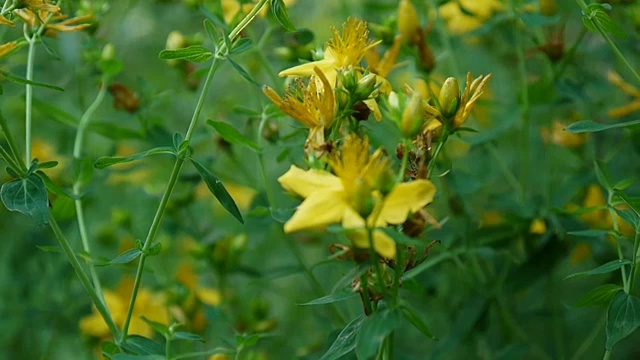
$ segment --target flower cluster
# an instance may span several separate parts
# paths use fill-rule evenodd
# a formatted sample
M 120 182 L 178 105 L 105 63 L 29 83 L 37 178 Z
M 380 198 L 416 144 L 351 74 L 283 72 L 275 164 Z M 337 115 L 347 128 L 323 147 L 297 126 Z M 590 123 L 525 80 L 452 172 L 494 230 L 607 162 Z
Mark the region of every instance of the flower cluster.
M 355 249 L 373 248 L 376 254 L 391 261 L 397 256 L 397 245 L 382 228 L 397 227 L 409 236 L 419 236 L 430 221 L 422 221 L 421 226 L 415 227 L 415 218 L 426 219 L 424 208 L 434 200 L 436 189 L 427 171 L 422 171 L 419 176 L 410 176 L 417 157 L 432 165 L 430 140 L 438 139 L 443 143 L 448 135 L 461 128 L 492 75 L 474 78 L 468 73 L 466 87 L 461 94 L 456 78 L 449 77 L 435 95 L 432 91 L 427 97 L 405 85 L 405 91 L 397 94 L 387 78 L 399 56 L 403 42 L 414 46 L 425 41 L 425 34 L 418 26 L 414 8 L 403 0 L 399 10 L 406 17 L 412 14 L 416 18 L 411 29 L 401 26 L 388 51 L 381 57 L 376 48 L 382 41 L 370 40 L 367 22 L 352 18 L 347 19 L 341 32 L 333 28 L 333 36 L 326 44 L 319 60 L 292 67 L 280 72 L 281 77 L 296 77 L 282 97 L 272 88 L 265 86 L 263 92 L 279 109 L 309 129 L 304 148 L 307 161 L 311 168 L 304 170 L 294 165 L 278 180 L 286 191 L 305 199 L 284 227 L 286 233 L 307 229 L 315 229 L 336 223 L 341 224 Z M 389 121 L 396 126 L 402 137 L 399 170 L 394 170 L 393 161 L 382 148 L 372 149 L 366 127 L 361 125 L 372 116 L 380 122 Z M 379 107 L 379 103 L 385 110 L 385 117 Z

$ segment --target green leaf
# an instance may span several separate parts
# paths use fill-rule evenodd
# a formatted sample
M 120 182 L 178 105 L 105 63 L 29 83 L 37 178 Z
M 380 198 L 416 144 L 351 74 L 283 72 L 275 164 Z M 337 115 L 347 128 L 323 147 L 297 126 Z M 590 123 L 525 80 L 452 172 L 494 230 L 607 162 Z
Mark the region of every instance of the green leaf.
M 606 348 L 611 350 L 616 343 L 625 338 L 636 330 L 640 324 L 640 298 L 628 294 L 623 291 L 619 291 L 616 295 L 610 305 L 607 313 L 606 334 L 607 339 L 606 344 Z
M 399 307 L 401 311 L 403 316 L 417 329 L 424 335 L 431 339 L 438 340 L 433 334 L 428 326 L 417 314 L 415 310 L 405 303 L 400 303 L 400 307 Z
M 8 210 L 13 211 L 17 211 L 26 215 L 33 219 L 39 225 L 47 225 L 49 215 L 48 196 L 45 184 L 41 177 L 34 173 L 26 177 L 13 180 L 2 185 L 0 189 L 0 197 Z
M 583 133 L 598 132 L 615 128 L 623 128 L 632 126 L 640 124 L 640 119 L 636 120 L 610 124 L 603 124 L 588 120 L 581 121 L 573 123 L 564 129 L 571 133 Z
M 349 323 L 340 333 L 329 349 L 323 355 L 319 360 L 335 360 L 349 353 L 355 349 L 356 345 L 356 337 L 366 317 L 361 315 Z
M 130 262 L 139 257 L 142 253 L 141 249 L 135 248 L 126 251 L 113 259 L 105 263 L 96 264 L 96 266 L 104 266 L 115 265 L 126 264 Z
M 258 86 L 262 86 L 260 84 L 253 79 L 251 75 L 238 64 L 235 62 L 229 57 L 225 58 L 243 78 L 248 81 Z
M 296 31 L 296 30 L 289 18 L 286 7 L 283 0 L 270 0 L 270 6 L 273 14 L 284 29 L 291 32 Z
M 206 31 L 211 41 L 217 46 L 219 43 L 219 38 L 214 24 L 209 19 L 205 19 L 203 24 Z
M 76 117 L 65 111 L 49 103 L 43 101 L 33 97 L 32 101 L 33 107 L 47 117 L 61 124 L 69 126 L 74 128 L 77 127 L 78 121 Z
M 162 355 L 162 359 L 165 359 L 164 355 L 164 346 L 161 344 L 156 342 L 151 339 L 138 335 L 129 335 L 124 343 L 121 344 L 122 349 L 130 352 L 136 355 Z
M 589 230 L 571 231 L 567 232 L 567 234 L 576 236 L 591 237 L 600 237 L 604 235 L 615 235 L 615 232 L 610 230 L 588 229 Z
M 628 178 L 630 179 L 622 180 L 620 181 L 613 186 L 613 189 L 623 191 L 633 184 L 636 180 L 635 178 Z
M 100 343 L 101 350 L 103 355 L 107 356 L 109 359 L 113 355 L 120 353 L 120 349 L 119 348 L 115 343 L 107 341 L 104 341 Z
M 605 163 L 599 160 L 595 160 L 594 163 L 595 170 L 598 181 L 604 188 L 608 190 L 612 189 L 610 178 Z
M 367 359 L 376 354 L 378 349 L 386 336 L 398 328 L 401 321 L 400 315 L 397 310 L 388 308 L 376 312 L 364 320 L 356 339 L 356 354 L 359 359 Z
M 148 319 L 142 315 L 141 319 L 157 332 L 159 334 L 166 338 L 169 336 L 170 332 L 169 328 L 165 325 Z
M 205 340 L 199 335 L 187 332 L 180 331 L 173 333 L 172 339 L 179 340 L 196 341 L 201 342 L 205 342 Z
M 186 48 L 174 50 L 164 50 L 159 53 L 159 58 L 165 60 L 169 60 L 176 59 L 189 61 L 194 62 L 205 62 L 211 59 L 214 55 L 209 50 L 202 46 L 198 45 L 194 45 Z
M 166 357 L 164 355 L 154 354 L 140 355 L 136 355 L 124 353 L 119 353 L 111 356 L 111 360 L 166 360 Z
M 68 193 L 61 188 L 57 185 L 42 171 L 39 170 L 34 173 L 37 175 L 43 180 L 47 189 L 54 194 L 60 197 L 65 197 L 73 199 L 74 197 L 73 195 Z
M 51 89 L 59 91 L 64 91 L 64 89 L 60 87 L 53 85 L 37 82 L 29 80 L 16 76 L 4 71 L 0 70 L 0 74 L 1 74 L 8 80 L 15 83 L 23 85 L 30 85 L 38 87 L 42 87 Z
M 209 189 L 223 207 L 241 223 L 244 224 L 244 221 L 240 212 L 235 202 L 220 180 L 201 164 L 192 158 L 190 160 L 206 184 Z
M 633 226 L 634 229 L 639 229 L 635 231 L 640 231 L 640 218 L 634 211 L 614 208 L 616 212 L 624 221 Z
M 346 288 L 335 293 L 315 299 L 311 301 L 304 303 L 298 304 L 296 305 L 303 306 L 318 305 L 334 303 L 355 297 L 358 295 L 350 288 Z
M 239 54 L 248 50 L 251 48 L 252 44 L 251 40 L 248 38 L 239 38 L 234 44 L 231 53 L 234 54 Z
M 213 127 L 224 140 L 232 144 L 243 145 L 255 151 L 256 152 L 260 152 L 260 147 L 254 142 L 240 133 L 235 128 L 228 124 L 220 121 L 207 120 L 207 124 Z
M 577 301 L 574 306 L 576 307 L 595 306 L 605 306 L 609 304 L 611 300 L 615 295 L 618 291 L 623 290 L 621 286 L 613 284 L 604 284 L 590 291 L 579 299 Z
M 132 155 L 133 156 L 123 157 L 116 156 L 114 157 L 101 157 L 96 160 L 94 164 L 94 168 L 102 169 L 117 164 L 126 163 L 130 162 L 144 158 L 148 156 L 160 154 L 170 154 L 175 155 L 174 149 L 170 147 L 158 147 L 149 150 Z
M 621 268 L 626 265 L 630 265 L 632 262 L 626 259 L 621 260 L 620 259 L 614 260 L 607 263 L 594 269 L 588 271 L 576 273 L 570 275 L 564 278 L 566 279 L 564 280 L 572 278 L 594 275 L 609 273 L 617 270 Z
M 44 252 L 53 253 L 61 253 L 62 251 L 61 247 L 59 246 L 42 246 L 38 245 L 35 247 Z
M 108 60 L 100 60 L 98 63 L 98 67 L 103 74 L 108 76 L 113 77 L 119 74 L 124 68 L 124 64 L 120 61 L 116 59 L 112 59 Z
M 627 205 L 636 213 L 636 215 L 640 216 L 640 208 L 637 207 L 634 203 L 623 191 L 616 189 L 614 189 L 614 193 Z

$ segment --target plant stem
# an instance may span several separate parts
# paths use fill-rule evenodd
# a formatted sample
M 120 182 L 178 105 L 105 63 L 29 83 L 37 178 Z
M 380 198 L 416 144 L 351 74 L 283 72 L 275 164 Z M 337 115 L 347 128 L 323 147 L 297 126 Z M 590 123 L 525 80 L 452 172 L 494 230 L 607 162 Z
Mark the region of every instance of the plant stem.
M 615 212 L 611 203 L 612 203 L 614 194 L 613 191 L 609 191 L 608 195 L 607 204 L 608 212 L 610 217 L 612 221 L 612 227 L 615 233 L 619 233 L 619 228 L 617 218 Z M 624 266 L 620 268 L 623 284 L 623 288 L 626 293 L 629 293 L 629 284 L 626 271 Z M 616 246 L 619 259 L 622 260 L 624 259 L 624 255 L 618 238 L 616 238 Z M 635 245 L 634 248 L 635 251 Z
M 411 144 L 410 140 L 406 139 L 402 139 L 402 144 L 404 151 L 401 165 L 400 170 L 396 178 L 396 182 L 401 182 L 404 180 L 405 176 L 406 169 L 408 161 L 408 156 L 411 149 Z
M 638 268 L 638 253 L 640 246 L 640 229 L 636 229 L 634 240 L 634 244 L 632 257 L 631 272 L 630 279 L 627 284 L 627 288 L 626 292 L 630 295 L 633 290 L 636 280 Z
M 80 165 L 79 172 L 73 186 L 73 191 L 77 222 L 84 251 L 91 256 L 91 248 L 85 223 L 82 198 L 82 180 L 81 176 L 82 170 L 81 159 L 83 148 L 85 133 L 92 116 L 104 99 L 106 92 L 108 76 L 103 75 L 101 81 L 101 86 L 93 102 L 87 109 L 82 116 L 79 122 L 74 143 L 73 154 L 74 159 Z M 93 263 L 89 262 L 88 267 L 93 283 L 94 288 L 104 303 L 104 297 L 100 281 Z
M 5 118 L 0 113 L 0 128 L 4 133 L 6 139 L 12 156 L 13 161 L 17 163 L 18 167 L 16 169 L 21 171 L 23 174 L 27 172 L 27 168 L 23 162 L 21 161 L 21 157 L 19 149 L 14 140 L 7 123 Z M 22 174 L 19 171 L 18 174 Z
M 68 241 L 59 227 L 54 217 L 50 213 L 49 218 L 50 225 L 56 237 L 81 283 L 89 295 L 95 306 L 107 325 L 114 338 L 117 342 L 119 331 L 114 322 L 108 309 L 92 285 L 89 279 L 72 249 Z
M 449 133 L 446 125 L 444 125 L 444 128 L 441 135 L 441 138 L 432 157 L 429 160 L 429 162 L 427 172 L 427 178 L 429 179 L 432 177 L 436 162 L 439 155 L 442 150 L 444 145 L 449 137 Z
M 121 338 L 121 343 L 126 339 L 139 287 L 142 279 L 142 275 L 146 258 L 149 250 L 154 240 L 169 200 L 177 182 L 180 172 L 185 161 L 184 157 L 178 156 L 173 168 L 168 182 L 142 248 L 142 253 L 139 260 L 130 301 L 124 326 Z M 189 145 L 194 132 L 211 83 L 221 60 L 229 51 L 224 43 L 216 52 L 204 83 L 185 137 L 184 142 Z M 261 0 L 241 22 L 233 29 L 229 35 L 229 39 L 233 42 L 239 34 L 255 17 L 258 13 L 266 4 L 267 0 Z
M 516 52 L 518 63 L 518 68 L 521 84 L 521 104 L 520 108 L 523 121 L 521 135 L 521 159 L 520 170 L 521 198 L 523 201 L 527 193 L 529 170 L 530 146 L 530 137 L 531 127 L 529 113 L 529 102 L 528 85 L 526 63 L 524 55 L 524 47 L 522 34 L 518 27 L 519 19 L 516 13 L 515 5 L 512 0 L 510 3 L 510 14 L 513 21 Z
M 25 110 L 25 164 L 27 167 L 30 165 L 32 152 L 31 148 L 32 140 L 31 136 L 32 120 L 32 109 L 33 87 L 31 84 L 25 84 L 25 103 L 26 101 Z M 28 50 L 26 70 L 26 80 L 33 81 L 33 71 L 35 52 L 35 37 L 30 37 L 25 34 L 25 37 L 28 43 Z

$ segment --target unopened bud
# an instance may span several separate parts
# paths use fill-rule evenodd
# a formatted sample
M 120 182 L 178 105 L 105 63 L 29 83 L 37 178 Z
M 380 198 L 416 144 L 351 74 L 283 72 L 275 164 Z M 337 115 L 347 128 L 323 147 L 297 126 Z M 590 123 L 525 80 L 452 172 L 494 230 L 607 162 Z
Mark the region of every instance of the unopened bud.
M 345 90 L 349 93 L 355 93 L 358 83 L 358 75 L 356 71 L 351 66 L 347 69 L 339 74 L 340 82 Z
M 114 44 L 108 43 L 103 47 L 101 55 L 101 61 L 110 61 L 115 59 L 115 49 L 113 45 Z
M 166 49 L 169 50 L 175 50 L 180 49 L 185 47 L 187 43 L 186 39 L 182 33 L 174 30 L 169 33 L 167 37 L 166 44 Z
M 421 31 L 418 18 L 415 7 L 413 5 L 410 0 L 401 0 L 398 9 L 398 29 L 403 38 L 410 44 L 417 44 L 421 37 L 419 33 Z
M 375 74 L 369 73 L 361 78 L 358 82 L 355 93 L 355 97 L 359 100 L 363 100 L 368 99 L 376 88 L 376 83 L 377 79 Z
M 404 138 L 409 139 L 413 138 L 420 131 L 423 121 L 423 116 L 422 99 L 420 93 L 414 92 L 403 110 L 400 127 L 401 132 Z
M 452 77 L 448 77 L 441 88 L 440 93 L 438 99 L 442 114 L 445 118 L 449 118 L 453 116 L 457 111 L 460 100 L 460 91 L 458 83 L 456 79 Z

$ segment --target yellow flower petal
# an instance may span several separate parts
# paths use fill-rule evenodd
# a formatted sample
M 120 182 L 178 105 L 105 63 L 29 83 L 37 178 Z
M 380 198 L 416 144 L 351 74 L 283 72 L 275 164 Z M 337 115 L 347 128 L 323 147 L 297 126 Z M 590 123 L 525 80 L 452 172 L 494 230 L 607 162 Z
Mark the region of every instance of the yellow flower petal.
M 394 241 L 387 235 L 383 231 L 377 230 L 373 233 L 374 250 L 380 255 L 386 258 L 395 258 L 396 254 L 396 246 Z
M 327 172 L 313 169 L 305 171 L 293 165 L 292 165 L 288 171 L 277 180 L 285 190 L 292 192 L 304 198 L 306 198 L 320 191 L 332 190 L 333 191 L 338 191 L 343 189 L 341 180 L 337 177 Z
M 216 306 L 220 304 L 222 300 L 222 296 L 218 290 L 209 288 L 197 288 L 195 291 L 197 298 L 203 303 L 212 306 Z
M 294 215 L 287 222 L 284 227 L 285 232 L 288 233 L 305 229 L 315 228 L 325 226 L 329 224 L 340 222 L 344 216 L 345 210 L 350 207 L 343 197 L 344 193 L 341 191 L 328 191 L 317 191 L 313 194 L 310 194 L 297 209 Z
M 403 183 L 396 185 L 390 193 L 384 198 L 384 202 L 379 214 L 377 223 L 381 221 L 390 224 L 400 224 L 405 221 L 410 212 L 414 213 L 418 211 L 428 204 L 433 201 L 436 190 L 435 186 L 429 180 L 417 180 L 407 183 Z

